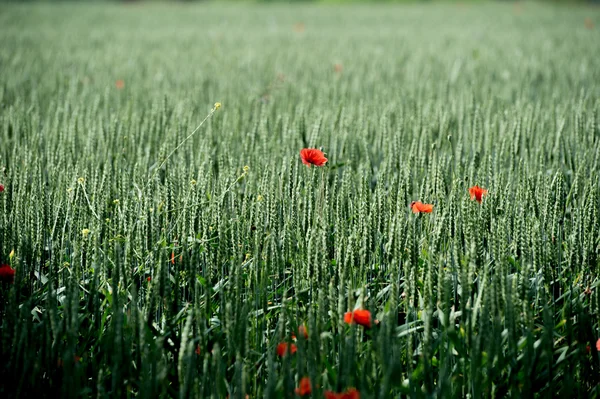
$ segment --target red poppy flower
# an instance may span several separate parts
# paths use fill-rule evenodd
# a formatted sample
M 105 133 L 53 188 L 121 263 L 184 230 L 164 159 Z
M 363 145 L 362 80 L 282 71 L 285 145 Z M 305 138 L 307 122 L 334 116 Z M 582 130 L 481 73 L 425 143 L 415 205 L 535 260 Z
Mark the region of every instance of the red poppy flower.
M 341 393 L 335 393 L 331 391 L 325 391 L 324 393 L 325 399 L 360 399 L 360 395 L 359 391 L 354 388 L 351 388 Z
M 431 204 L 424 204 L 421 202 L 417 201 L 413 201 L 410 205 L 411 208 L 413 213 L 417 214 L 422 213 L 430 213 L 433 211 L 433 207 L 435 207 Z
M 175 252 L 173 248 L 172 251 L 170 260 L 172 264 L 175 264 Z M 177 247 L 178 245 L 178 241 L 174 241 L 173 243 L 174 247 Z M 180 254 L 180 262 L 182 258 L 182 254 Z
M 306 328 L 305 325 L 300 325 L 298 329 L 299 336 L 300 335 L 301 335 L 306 339 L 308 339 L 308 333 Z
M 149 282 L 151 281 L 151 277 L 149 275 L 147 278 L 148 283 Z
M 323 152 L 317 149 L 304 148 L 300 152 L 301 159 L 303 163 L 309 167 L 312 165 L 318 166 L 322 166 L 329 160 L 325 156 Z
M 371 311 L 358 309 L 353 312 L 349 312 L 345 313 L 344 317 L 344 321 L 349 324 L 355 323 L 367 328 L 371 328 Z
M 14 282 L 15 270 L 8 265 L 4 265 L 0 266 L 0 281 L 9 283 L 13 283 Z
M 277 352 L 278 356 L 282 357 L 288 354 L 288 353 L 295 354 L 297 351 L 297 347 L 295 344 L 281 343 L 277 345 Z
M 298 334 L 303 336 L 306 339 L 308 339 L 308 333 L 306 328 L 303 324 L 298 327 Z M 292 333 L 291 336 L 292 339 L 296 341 L 297 337 L 295 333 Z
M 115 87 L 120 90 L 124 88 L 125 84 L 123 80 L 121 79 L 117 79 L 115 83 Z
M 0 185 L 0 193 L 4 191 L 5 190 L 5 186 L 1 184 Z
M 596 348 L 599 352 L 600 351 L 600 337 L 596 343 Z
M 196 354 L 199 355 L 201 354 L 201 349 L 199 345 L 197 345 L 197 347 L 195 351 Z
M 309 378 L 310 377 L 303 377 L 300 382 L 298 388 L 295 389 L 296 394 L 300 396 L 310 395 L 312 393 L 312 389 L 311 382 Z
M 482 197 L 487 195 L 488 194 L 488 190 L 483 188 L 476 185 L 475 186 L 468 188 L 471 200 L 475 199 L 477 202 L 482 203 Z

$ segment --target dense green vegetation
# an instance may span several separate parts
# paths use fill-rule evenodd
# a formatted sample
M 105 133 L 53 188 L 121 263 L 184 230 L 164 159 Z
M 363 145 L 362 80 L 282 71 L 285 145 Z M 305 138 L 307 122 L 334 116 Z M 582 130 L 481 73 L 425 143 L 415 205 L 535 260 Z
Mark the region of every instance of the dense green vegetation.
M 314 398 L 356 387 L 361 398 L 426 397 L 597 397 L 600 380 L 599 352 L 600 170 L 600 40 L 599 8 L 570 9 L 532 4 L 415 6 L 233 6 L 171 4 L 81 5 L 0 5 L 0 185 L 0 262 L 16 269 L 15 283 L 0 281 L 0 395 L 4 397 L 115 397 L 292 398 L 302 376 L 311 378 Z M 298 153 L 303 147 L 322 148 L 330 161 L 322 168 L 303 166 Z M 373 328 L 345 324 L 344 313 L 358 308 L 372 311 Z M 470 200 L 468 188 L 477 184 L 490 190 L 481 203 Z M 415 215 L 408 205 L 416 200 L 435 205 L 432 213 Z M 276 349 L 279 343 L 297 344 L 298 352 L 279 358 Z M 208 119 L 189 140 L 185 140 L 208 114 Z M 308 329 L 308 340 L 297 332 L 302 324 Z

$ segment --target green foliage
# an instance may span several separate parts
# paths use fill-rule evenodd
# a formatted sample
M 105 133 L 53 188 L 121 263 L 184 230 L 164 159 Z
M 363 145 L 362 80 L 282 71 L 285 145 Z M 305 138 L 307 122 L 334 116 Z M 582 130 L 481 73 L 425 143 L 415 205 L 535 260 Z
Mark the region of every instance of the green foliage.
M 362 398 L 421 397 L 596 397 L 600 381 L 599 358 L 595 345 L 599 333 L 600 186 L 600 39 L 583 19 L 599 20 L 599 10 L 578 9 L 564 15 L 562 9 L 532 4 L 469 6 L 397 6 L 328 8 L 320 6 L 220 8 L 215 5 L 4 5 L 0 14 L 0 181 L 7 189 L 0 196 L 0 261 L 16 268 L 15 284 L 3 283 L 0 290 L 1 397 L 111 397 L 292 398 L 300 378 L 310 376 L 316 398 L 325 390 L 359 389 Z M 379 323 L 369 330 L 343 323 L 344 313 L 357 307 L 368 308 Z M 298 160 L 301 147 L 322 147 L 330 160 L 325 168 L 307 168 Z M 292 343 L 291 334 L 297 335 L 298 353 L 279 359 L 275 349 L 280 342 Z M 413 199 L 436 205 L 433 214 L 413 215 L 408 207 Z M 219 101 L 223 104 L 171 158 L 167 158 Z M 490 190 L 481 205 L 469 198 L 468 187 L 477 184 Z M 309 331 L 307 340 L 297 331 L 303 323 Z

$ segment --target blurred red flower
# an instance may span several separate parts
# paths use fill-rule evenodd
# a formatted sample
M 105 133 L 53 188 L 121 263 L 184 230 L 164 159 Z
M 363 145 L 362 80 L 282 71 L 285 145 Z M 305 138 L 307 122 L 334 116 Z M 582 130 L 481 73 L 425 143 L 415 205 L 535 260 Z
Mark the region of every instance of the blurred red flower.
M 351 388 L 341 393 L 335 393 L 331 391 L 326 391 L 325 390 L 324 395 L 326 399 L 360 399 L 360 395 L 359 391 L 354 388 Z
M 295 389 L 296 394 L 300 396 L 310 395 L 312 393 L 312 389 L 311 382 L 309 378 L 310 377 L 303 377 L 300 382 L 298 388 Z
M 318 166 L 322 166 L 329 160 L 325 156 L 323 152 L 317 149 L 304 148 L 300 152 L 301 159 L 303 163 L 309 167 L 312 165 Z
M 14 282 L 15 270 L 8 265 L 1 265 L 0 268 L 0 281 L 8 283 L 12 283 Z
M 350 312 L 345 313 L 344 318 L 344 322 L 350 324 L 355 323 L 367 328 L 371 328 L 371 311 L 358 309 L 356 311 Z
M 298 334 L 303 336 L 306 339 L 308 339 L 308 333 L 305 326 L 303 324 L 298 327 Z M 294 340 L 298 339 L 297 338 L 296 334 L 292 332 L 291 337 Z
M 475 186 L 468 188 L 471 200 L 475 199 L 477 202 L 482 203 L 482 197 L 487 195 L 488 194 L 488 190 L 483 188 L 476 185 Z
M 596 343 L 596 348 L 599 352 L 600 351 L 600 337 Z
M 125 86 L 125 84 L 123 80 L 121 79 L 117 79 L 115 83 L 115 87 L 120 90 L 124 88 Z
M 0 185 L 0 193 L 4 191 L 5 190 L 5 186 L 1 184 Z
M 431 204 L 423 204 L 422 202 L 418 201 L 412 201 L 410 205 L 411 208 L 413 213 L 417 214 L 422 213 L 430 213 L 433 211 L 433 207 L 435 207 Z
M 294 355 L 297 351 L 297 347 L 295 344 L 281 343 L 277 345 L 277 352 L 278 356 L 282 357 L 290 353 Z
M 308 339 L 308 333 L 306 328 L 304 324 L 303 324 L 299 326 L 298 331 L 299 335 L 301 335 L 306 339 Z

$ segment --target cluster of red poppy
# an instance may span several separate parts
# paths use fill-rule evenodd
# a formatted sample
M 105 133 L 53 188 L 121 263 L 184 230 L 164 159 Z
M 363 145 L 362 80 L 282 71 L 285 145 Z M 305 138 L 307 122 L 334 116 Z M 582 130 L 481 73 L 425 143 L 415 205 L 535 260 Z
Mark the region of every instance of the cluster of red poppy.
M 360 399 L 360 395 L 359 391 L 355 388 L 350 388 L 344 392 L 338 393 L 331 391 L 325 391 L 324 394 L 325 399 Z M 310 379 L 307 377 L 303 377 L 300 382 L 298 388 L 295 389 L 295 393 L 299 396 L 303 397 L 312 394 L 312 385 Z
M 344 314 L 344 322 L 348 324 L 356 324 L 366 328 L 372 328 L 372 319 L 370 310 L 358 309 Z M 320 149 L 303 148 L 300 152 L 302 162 L 309 167 L 312 165 L 319 167 L 324 166 L 328 160 Z M 354 388 L 349 388 L 345 392 L 337 393 L 330 391 L 325 391 L 324 395 L 326 399 L 360 399 L 360 392 Z M 277 345 L 276 353 L 281 357 L 288 355 L 294 355 L 297 351 L 297 345 L 294 343 L 283 342 Z M 15 270 L 8 265 L 0 265 L 0 281 L 10 283 L 14 283 Z M 312 392 L 312 385 L 309 377 L 303 377 L 295 391 L 300 396 L 310 395 Z M 416 214 L 423 213 L 432 213 L 434 205 L 430 204 L 425 204 L 419 201 L 413 201 L 410 205 L 412 212 Z M 469 188 L 469 192 L 471 200 L 476 200 L 478 203 L 482 203 L 483 196 L 488 195 L 488 190 L 476 185 Z M 297 332 L 307 340 L 309 337 L 308 332 L 305 326 L 301 325 Z M 175 263 L 175 255 L 173 251 L 171 255 L 171 262 Z M 596 344 L 597 351 L 600 351 L 600 338 Z M 6 190 L 4 186 L 0 183 L 0 192 Z M 201 354 L 199 345 L 196 349 L 196 353 Z M 292 333 L 292 339 L 296 341 L 296 336 Z M 118 80 L 117 87 L 121 86 Z M 150 281 L 151 277 L 146 278 Z M 376 319 L 374 322 L 379 323 Z
M 370 329 L 372 325 L 371 318 L 371 312 L 367 310 L 359 309 L 344 314 L 344 321 L 348 324 L 357 324 Z M 360 399 L 360 392 L 354 388 L 350 388 L 344 392 L 338 393 L 328 390 L 324 392 L 325 399 Z M 297 345 L 293 343 L 281 342 L 277 347 L 276 351 L 279 357 L 295 354 L 297 351 Z M 312 385 L 309 377 L 303 377 L 300 381 L 298 386 L 295 391 L 297 395 L 302 396 L 310 395 L 312 392 Z M 297 332 L 306 339 L 309 339 L 308 331 L 304 325 L 300 325 Z M 292 340 L 296 340 L 295 334 L 291 334 Z M 376 319 L 374 323 L 378 323 Z
M 305 148 L 300 151 L 300 156 L 303 164 L 307 165 L 309 167 L 312 165 L 319 167 L 324 165 L 328 160 L 320 149 Z M 433 213 L 434 204 L 426 204 L 419 201 L 412 201 L 410 205 L 412 212 L 416 214 L 425 213 Z M 475 200 L 480 203 L 482 203 L 482 197 L 488 194 L 488 190 L 476 185 L 475 186 L 468 188 L 471 200 Z
M 325 155 L 321 150 L 312 148 L 305 148 L 300 151 L 301 162 L 310 168 L 311 165 L 319 167 L 324 166 L 328 160 Z M 350 324 L 357 324 L 370 329 L 372 325 L 372 320 L 370 311 L 362 309 L 358 309 L 344 314 L 344 322 Z M 359 399 L 360 393 L 355 388 L 351 388 L 346 391 L 341 393 L 336 393 L 329 391 L 325 392 L 325 399 Z M 410 205 L 412 212 L 416 214 L 425 213 L 432 213 L 434 208 L 433 204 L 426 204 L 419 201 L 413 201 Z M 309 395 L 312 391 L 311 381 L 307 376 L 301 379 L 299 386 L 295 391 L 299 396 Z M 290 354 L 294 354 L 297 350 L 297 346 L 293 343 L 282 342 L 277 347 L 277 352 L 280 357 Z M 476 185 L 468 189 L 471 199 L 481 203 L 483 196 L 487 195 L 488 191 Z M 374 323 L 379 323 L 376 319 Z M 306 334 L 304 338 L 309 338 Z

